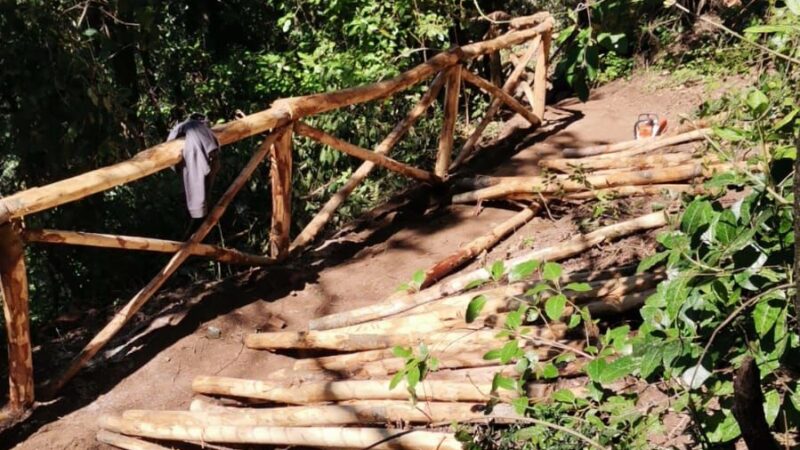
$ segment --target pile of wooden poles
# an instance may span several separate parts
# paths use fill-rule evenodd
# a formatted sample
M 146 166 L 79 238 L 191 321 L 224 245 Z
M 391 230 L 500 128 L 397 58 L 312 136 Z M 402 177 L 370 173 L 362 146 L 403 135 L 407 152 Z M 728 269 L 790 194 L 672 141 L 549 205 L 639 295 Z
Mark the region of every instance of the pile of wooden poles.
M 486 402 L 507 395 L 492 388 L 492 381 L 497 372 L 509 377 L 518 376 L 514 366 L 483 358 L 487 351 L 502 347 L 506 338 L 497 337 L 509 313 L 530 300 L 524 294 L 540 280 L 509 281 L 505 276 L 499 281 L 479 284 L 493 278 L 487 269 L 473 270 L 436 283 L 497 243 L 533 217 L 540 207 L 533 203 L 506 222 L 430 267 L 418 290 L 397 293 L 380 302 L 368 306 L 311 320 L 307 330 L 254 333 L 244 337 L 249 349 L 323 351 L 334 355 L 297 359 L 292 366 L 253 380 L 214 376 L 198 376 L 191 385 L 196 396 L 188 411 L 126 411 L 119 415 L 102 417 L 98 440 L 126 449 L 164 449 L 156 442 L 178 442 L 201 445 L 279 445 L 333 448 L 409 449 L 462 449 L 448 425 L 454 422 L 493 421 L 503 423 L 521 419 L 510 408 L 501 406 L 486 412 Z M 593 199 L 601 190 L 619 196 L 648 195 L 662 191 L 693 192 L 699 189 L 692 182 L 732 166 L 683 148 L 676 150 L 671 147 L 705 138 L 708 128 L 698 128 L 675 135 L 567 151 L 564 158 L 543 160 L 540 165 L 565 175 L 519 178 L 472 178 L 465 182 L 477 190 L 454 196 L 454 203 L 488 199 L 553 198 Z M 574 358 L 555 364 L 560 374 L 556 382 L 531 382 L 525 387 L 531 402 L 542 401 L 556 389 L 569 389 L 579 396 L 583 391 L 582 368 L 589 358 L 582 348 L 593 340 L 589 328 L 577 330 L 557 322 L 529 324 L 531 332 L 520 340 L 525 352 L 534 352 L 543 363 L 569 352 Z M 567 273 L 560 282 L 587 282 L 591 290 L 570 297 L 575 306 L 586 307 L 593 317 L 614 316 L 640 307 L 664 277 L 664 272 L 636 274 L 633 265 L 608 270 Z M 655 212 L 577 235 L 554 246 L 536 249 L 503 262 L 506 274 L 519 264 L 529 261 L 558 261 L 576 257 L 599 244 L 667 226 L 666 212 Z M 405 381 L 390 389 L 391 378 L 406 368 L 407 359 L 393 350 L 397 346 L 419 349 L 422 344 L 438 359 L 438 368 L 415 387 L 416 402 L 411 402 Z M 465 317 L 469 302 L 480 294 L 486 302 L 476 319 L 467 324 Z
M 734 164 L 721 161 L 718 157 L 701 153 L 686 144 L 705 139 L 712 130 L 700 125 L 682 128 L 676 134 L 577 149 L 566 149 L 561 158 L 545 159 L 539 162 L 539 166 L 549 172 L 560 173 L 529 177 L 477 177 L 460 180 L 459 186 L 471 190 L 453 196 L 453 203 L 467 203 L 490 200 L 565 198 L 574 200 L 598 198 L 618 198 L 655 195 L 666 192 L 679 193 L 697 193 L 703 190 L 694 183 L 714 173 L 731 169 Z
M 357 448 L 393 449 L 461 449 L 461 445 L 450 432 L 434 431 L 455 421 L 512 421 L 518 418 L 509 408 L 495 408 L 488 416 L 483 408 L 488 400 L 504 394 L 492 391 L 492 378 L 497 371 L 515 377 L 514 367 L 483 359 L 487 350 L 504 345 L 497 335 L 508 312 L 516 310 L 534 281 L 492 284 L 469 292 L 470 282 L 487 277 L 483 270 L 466 273 L 426 289 L 395 294 L 384 301 L 363 308 L 322 317 L 311 322 L 308 330 L 249 334 L 244 341 L 249 348 L 269 350 L 296 349 L 336 351 L 340 354 L 296 360 L 292 367 L 272 373 L 259 380 L 209 376 L 195 378 L 192 388 L 197 395 L 188 411 L 125 411 L 121 415 L 102 417 L 99 440 L 124 448 L 161 448 L 149 440 L 206 444 L 295 445 L 310 447 Z M 603 272 L 581 272 L 564 275 L 562 282 L 586 281 L 592 288 L 573 299 L 597 316 L 615 314 L 640 306 L 661 278 L 661 274 L 634 275 L 632 266 Z M 526 388 L 533 402 L 547 397 L 553 390 L 567 388 L 582 393 L 581 383 L 570 378 L 580 374 L 585 336 L 572 335 L 563 324 L 552 323 L 547 326 L 535 326 L 526 339 L 525 350 L 535 352 L 543 362 L 570 351 L 579 358 L 559 366 L 560 380 L 555 383 L 533 383 Z M 596 244 L 666 225 L 666 216 L 659 212 L 610 226 L 506 261 L 506 268 L 531 259 L 556 261 L 576 256 Z M 392 353 L 395 346 L 417 346 L 424 342 L 439 361 L 439 369 L 416 387 L 417 403 L 412 405 L 406 385 L 389 388 L 391 377 L 405 367 L 405 359 Z M 469 301 L 480 294 L 488 300 L 476 320 L 466 325 L 464 315 Z

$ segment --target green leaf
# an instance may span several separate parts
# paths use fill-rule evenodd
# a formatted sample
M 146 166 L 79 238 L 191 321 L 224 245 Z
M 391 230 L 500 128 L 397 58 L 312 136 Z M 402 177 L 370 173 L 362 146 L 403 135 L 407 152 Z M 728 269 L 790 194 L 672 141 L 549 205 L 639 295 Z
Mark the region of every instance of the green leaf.
M 404 378 L 406 374 L 406 370 L 401 370 L 394 375 L 390 381 L 390 382 L 389 386 L 390 390 L 395 388 Z
M 412 276 L 412 284 L 418 289 L 421 287 L 425 279 L 425 272 L 422 270 L 417 270 Z
M 560 320 L 565 308 L 567 302 L 567 298 L 562 294 L 559 294 L 548 299 L 545 304 L 545 312 L 550 319 L 554 321 Z
M 785 116 L 773 126 L 773 130 L 779 130 L 789 124 L 793 122 L 795 118 L 800 112 L 800 108 L 794 108 L 790 113 Z M 800 2 L 800 0 L 796 1 Z
M 608 365 L 605 359 L 600 358 L 596 358 L 588 363 L 586 366 L 586 372 L 590 379 L 595 382 L 600 382 L 603 373 Z
M 532 260 L 518 264 L 512 268 L 509 274 L 509 282 L 513 282 L 521 280 L 530 277 L 538 268 L 540 264 L 537 260 Z
M 647 348 L 642 357 L 639 370 L 641 378 L 646 378 L 653 374 L 657 368 L 661 366 L 663 354 L 662 346 L 655 345 Z
M 410 347 L 395 346 L 392 350 L 393 355 L 397 357 L 404 358 L 409 358 L 413 355 L 412 350 Z
M 749 93 L 746 101 L 748 105 L 754 113 L 758 114 L 762 114 L 768 108 L 769 104 L 769 99 L 761 90 L 755 89 Z
M 619 379 L 629 375 L 637 368 L 637 361 L 631 356 L 623 356 L 614 360 L 604 368 L 600 376 L 599 382 L 605 384 L 611 383 Z
M 519 310 L 508 313 L 507 317 L 505 321 L 505 327 L 510 330 L 516 330 L 520 327 L 522 323 L 523 311 Z
M 777 390 L 771 390 L 764 395 L 765 402 L 763 406 L 767 423 L 771 426 L 773 425 L 779 413 L 781 405 L 781 396 Z
M 687 207 L 681 219 L 681 229 L 687 234 L 692 235 L 705 224 L 708 224 L 713 216 L 713 208 L 710 202 L 706 200 L 693 200 Z
M 568 327 L 570 329 L 574 328 L 577 326 L 581 323 L 581 316 L 578 314 L 575 314 L 571 315 L 569 320 Z
M 560 265 L 556 263 L 552 262 L 548 262 L 544 264 L 542 272 L 542 278 L 549 281 L 554 281 L 560 278 L 562 273 L 562 269 Z
M 545 379 L 553 379 L 559 377 L 559 372 L 556 366 L 553 363 L 549 362 L 543 366 L 540 373 L 540 376 Z
M 408 386 L 412 391 L 416 387 L 420 380 L 421 376 L 419 366 L 415 365 L 407 369 L 407 380 Z
M 505 272 L 504 260 L 499 260 L 494 262 L 490 268 L 490 272 L 491 276 L 494 281 L 499 281 L 502 277 Z
M 466 323 L 472 323 L 477 319 L 488 300 L 484 295 L 478 295 L 472 299 L 468 305 L 466 316 Z
M 737 220 L 734 214 L 730 209 L 725 209 L 720 215 L 714 228 L 714 238 L 721 244 L 726 245 L 732 242 L 738 236 Z
M 726 127 L 714 127 L 713 130 L 715 135 L 726 141 L 736 142 L 745 139 L 743 132 L 734 128 Z
M 516 390 L 516 384 L 514 379 L 504 376 L 497 372 L 494 376 L 492 383 L 492 391 L 496 391 L 499 389 L 512 390 L 510 391 Z
M 518 346 L 518 342 L 516 340 L 512 340 L 507 343 L 500 349 L 499 358 L 502 364 L 506 364 L 518 356 L 521 352 Z
M 544 283 L 539 283 L 532 288 L 527 290 L 524 296 L 532 298 L 541 293 L 549 289 L 551 287 Z
M 583 282 L 570 282 L 562 289 L 577 292 L 587 292 L 592 289 L 590 284 Z
M 764 337 L 772 328 L 776 322 L 783 308 L 780 306 L 772 305 L 769 299 L 762 300 L 756 304 L 753 310 L 752 317 L 755 329 L 760 337 Z
M 432 371 L 434 372 L 438 370 L 440 362 L 438 358 L 434 357 L 430 357 L 428 360 L 428 368 Z
M 97 34 L 98 34 L 98 30 L 94 28 L 86 28 L 88 29 L 84 30 L 83 35 L 87 37 L 91 37 Z
M 501 355 L 501 349 L 493 349 L 484 354 L 483 359 L 488 361 L 498 359 L 500 359 Z
M 668 256 L 668 252 L 658 252 L 642 260 L 639 264 L 637 268 L 637 273 L 643 273 L 657 265 L 662 261 Z
M 710 418 L 706 420 L 706 425 L 710 431 L 706 435 L 709 440 L 714 443 L 719 443 L 728 442 L 736 438 L 740 435 L 740 429 L 733 415 L 730 410 L 725 409 L 721 412 L 717 412 Z
M 571 390 L 567 389 L 561 389 L 551 394 L 551 398 L 556 401 L 562 403 L 572 404 L 575 402 L 576 398 L 574 394 Z
M 485 279 L 477 279 L 470 282 L 465 286 L 465 290 L 470 290 L 477 287 L 481 286 L 489 281 Z
M 529 404 L 529 399 L 524 396 L 513 399 L 511 403 L 516 413 L 521 416 L 525 414 L 528 408 Z
M 744 30 L 745 33 L 755 34 L 774 33 L 779 33 L 788 34 L 800 31 L 800 27 L 789 25 L 783 25 L 776 24 L 772 25 L 761 25 L 753 26 L 749 27 Z

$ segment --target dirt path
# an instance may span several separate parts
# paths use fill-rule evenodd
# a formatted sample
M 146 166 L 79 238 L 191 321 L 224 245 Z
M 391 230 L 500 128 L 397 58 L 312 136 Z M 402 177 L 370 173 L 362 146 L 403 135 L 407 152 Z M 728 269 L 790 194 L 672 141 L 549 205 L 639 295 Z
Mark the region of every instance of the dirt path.
M 0 439 L 0 447 L 36 450 L 105 448 L 95 442 L 96 421 L 100 414 L 135 408 L 158 409 L 186 409 L 191 399 L 191 381 L 195 376 L 213 374 L 238 377 L 258 377 L 286 366 L 291 357 L 245 349 L 242 343 L 243 336 L 252 331 L 270 329 L 269 317 L 279 317 L 286 322 L 287 329 L 300 329 L 311 318 L 368 304 L 382 299 L 411 277 L 412 273 L 437 261 L 464 243 L 486 233 L 490 228 L 514 214 L 511 210 L 485 208 L 477 215 L 473 206 L 451 206 L 427 215 L 404 214 L 382 229 L 346 236 L 331 246 L 330 257 L 296 267 L 251 273 L 244 282 L 225 282 L 212 286 L 202 297 L 202 304 L 195 307 L 178 325 L 161 327 L 126 348 L 120 361 L 86 370 L 65 393 L 67 398 L 54 404 L 41 406 L 28 422 Z M 493 172 L 500 175 L 536 174 L 536 160 L 563 148 L 631 139 L 633 120 L 639 112 L 655 112 L 666 115 L 672 124 L 704 99 L 703 87 L 663 89 L 654 94 L 649 77 L 637 77 L 632 80 L 615 82 L 595 91 L 592 99 L 584 104 L 568 100 L 549 110 L 545 118 L 557 124 L 556 132 L 543 131 L 542 141 L 521 149 Z M 490 253 L 489 259 L 497 259 L 526 246 L 545 246 L 571 236 L 577 229 L 572 216 L 567 214 L 554 222 L 538 217 Z M 209 339 L 207 329 L 216 326 L 221 332 L 221 338 Z M 635 253 L 637 244 L 629 242 L 619 247 Z M 600 251 L 592 251 L 589 256 L 603 256 Z M 566 265 L 586 264 L 584 259 Z M 528 136 L 522 140 L 529 143 L 536 138 Z

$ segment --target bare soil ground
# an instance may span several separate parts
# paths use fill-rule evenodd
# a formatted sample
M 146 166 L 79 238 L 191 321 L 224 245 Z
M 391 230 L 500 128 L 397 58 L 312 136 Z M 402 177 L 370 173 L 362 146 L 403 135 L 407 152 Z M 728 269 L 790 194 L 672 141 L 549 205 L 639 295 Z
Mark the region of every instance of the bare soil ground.
M 440 260 L 461 245 L 488 232 L 494 226 L 512 216 L 515 211 L 494 205 L 430 207 L 428 199 L 424 197 L 340 237 L 298 262 L 279 267 L 252 271 L 218 283 L 200 284 L 163 295 L 141 320 L 138 329 L 115 341 L 116 355 L 83 371 L 63 393 L 63 397 L 51 403 L 40 405 L 26 422 L 0 436 L 0 447 L 36 450 L 105 448 L 94 440 L 99 415 L 129 409 L 186 409 L 192 397 L 191 382 L 196 375 L 218 375 L 255 378 L 289 365 L 292 356 L 245 349 L 242 336 L 253 331 L 275 329 L 278 318 L 286 323 L 286 329 L 302 329 L 310 318 L 374 303 L 386 297 L 415 272 Z M 614 82 L 596 90 L 589 102 L 563 101 L 547 110 L 548 125 L 534 134 L 527 133 L 519 116 L 509 120 L 498 137 L 472 165 L 478 173 L 505 175 L 537 175 L 539 158 L 558 154 L 560 149 L 632 139 L 632 124 L 639 113 L 654 112 L 667 116 L 674 127 L 681 114 L 689 114 L 707 95 L 702 86 L 673 86 L 654 92 L 652 74 Z M 592 212 L 569 206 L 556 208 L 529 223 L 484 257 L 490 261 L 513 255 L 527 248 L 549 246 L 577 233 L 582 219 Z M 645 236 L 636 236 L 599 248 L 564 263 L 566 268 L 605 267 L 634 260 L 651 250 Z M 622 205 L 608 213 L 607 220 L 649 210 L 647 201 Z M 46 360 L 54 353 L 46 342 L 35 356 L 37 366 L 57 366 L 56 362 Z M 92 318 L 92 326 L 100 327 L 108 318 L 102 313 Z M 220 330 L 219 339 L 209 333 L 211 326 Z

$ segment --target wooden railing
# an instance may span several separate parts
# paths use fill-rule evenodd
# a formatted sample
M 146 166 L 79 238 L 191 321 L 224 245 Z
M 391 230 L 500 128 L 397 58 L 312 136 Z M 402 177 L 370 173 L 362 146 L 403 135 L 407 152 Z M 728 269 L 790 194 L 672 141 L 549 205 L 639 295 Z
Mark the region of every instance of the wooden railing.
M 494 38 L 445 51 L 394 78 L 368 85 L 337 91 L 278 100 L 268 109 L 213 128 L 218 140 L 223 146 L 266 132 L 263 142 L 193 235 L 185 242 L 136 237 L 66 231 L 25 229 L 22 218 L 27 215 L 63 205 L 158 172 L 181 162 L 182 140 L 171 141 L 144 150 L 132 159 L 47 185 L 25 190 L 0 199 L 0 278 L 8 340 L 10 399 L 7 411 L 22 412 L 34 403 L 34 388 L 24 247 L 27 243 L 53 243 L 175 253 L 164 268 L 122 308 L 73 360 L 64 372 L 47 383 L 44 396 L 52 395 L 74 376 L 137 312 L 190 255 L 204 256 L 228 263 L 262 265 L 279 261 L 314 240 L 348 196 L 377 166 L 426 183 L 439 183 L 471 156 L 486 127 L 504 104 L 535 126 L 539 126 L 544 113 L 549 49 L 554 21 L 547 12 L 509 20 L 507 33 L 500 34 L 494 24 Z M 290 238 L 291 211 L 292 143 L 295 133 L 365 161 L 292 242 Z M 254 171 L 268 155 L 271 163 L 272 213 L 268 256 L 255 255 L 201 243 Z M 330 135 L 303 122 L 302 118 L 353 105 L 387 97 L 435 76 L 429 89 L 401 122 L 372 150 L 362 148 Z M 388 157 L 391 150 L 437 98 L 441 88 L 445 88 L 444 117 L 435 165 L 432 171 L 414 167 Z M 462 80 L 491 95 L 492 100 L 483 118 L 453 161 L 454 132 Z M 499 51 L 523 44 L 527 46 L 522 55 L 517 57 L 511 75 L 501 87 L 469 71 L 465 63 L 487 54 L 495 63 L 500 61 Z M 531 60 L 535 61 L 533 89 L 521 78 Z M 521 82 L 531 108 L 526 108 L 513 97 Z

